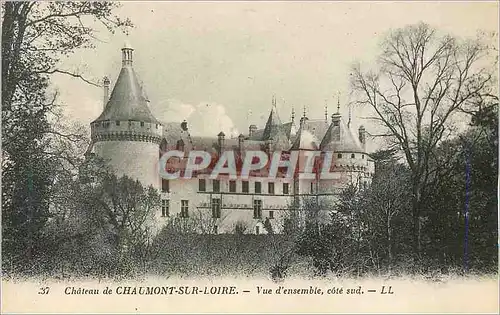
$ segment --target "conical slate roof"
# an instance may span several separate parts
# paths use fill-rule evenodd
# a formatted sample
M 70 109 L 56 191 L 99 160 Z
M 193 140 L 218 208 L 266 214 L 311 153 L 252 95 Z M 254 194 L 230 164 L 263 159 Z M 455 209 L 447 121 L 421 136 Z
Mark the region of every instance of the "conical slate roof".
M 344 122 L 341 118 L 338 121 L 338 125 L 336 125 L 332 122 L 329 127 L 324 137 L 321 142 L 320 147 L 321 150 L 325 150 L 339 152 L 364 152 L 361 144 L 359 140 L 348 126 Z
M 108 102 L 100 116 L 94 121 L 119 120 L 129 120 L 153 123 L 158 123 L 157 119 L 152 114 L 149 109 L 136 73 L 131 65 L 124 65 L 122 68 Z
M 266 124 L 264 130 L 262 137 L 262 140 L 268 140 L 275 137 L 279 132 L 282 127 L 281 121 L 280 120 L 276 112 L 274 106 L 271 110 L 271 111 Z
M 304 121 L 301 125 L 298 131 L 295 139 L 292 145 L 291 150 L 317 150 L 318 148 L 319 141 L 315 135 L 306 128 L 306 122 Z

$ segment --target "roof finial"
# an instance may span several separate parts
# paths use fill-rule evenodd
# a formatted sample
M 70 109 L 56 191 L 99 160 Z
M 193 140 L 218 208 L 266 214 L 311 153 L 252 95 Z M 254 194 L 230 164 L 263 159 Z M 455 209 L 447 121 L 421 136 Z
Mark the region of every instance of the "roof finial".
M 303 109 L 303 116 L 305 119 L 306 115 L 306 107 L 304 104 Z
M 125 42 L 124 47 L 120 50 L 122 50 L 122 66 L 131 65 L 132 65 L 133 57 L 133 50 L 134 50 L 131 46 L 128 40 L 128 38 Z
M 348 110 L 349 110 L 347 127 L 350 128 L 351 122 L 351 107 L 349 104 Z
M 292 124 L 294 121 L 295 115 L 295 111 L 293 106 L 292 105 L 291 120 Z
M 328 112 L 327 101 L 325 98 L 325 122 L 328 122 Z
M 337 113 L 340 113 L 340 92 L 338 92 L 337 105 Z

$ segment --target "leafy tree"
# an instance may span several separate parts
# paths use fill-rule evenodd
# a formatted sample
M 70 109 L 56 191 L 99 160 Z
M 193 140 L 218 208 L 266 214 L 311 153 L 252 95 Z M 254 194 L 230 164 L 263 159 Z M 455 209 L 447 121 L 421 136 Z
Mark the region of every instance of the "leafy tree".
M 51 201 L 57 189 L 56 184 L 67 180 L 61 177 L 74 175 L 75 169 L 79 163 L 70 149 L 74 144 L 79 148 L 84 140 L 80 134 L 60 127 L 57 100 L 57 93 L 49 93 L 50 75 L 57 73 L 73 76 L 90 83 L 82 74 L 68 69 L 59 68 L 61 59 L 78 49 L 91 47 L 95 39 L 94 22 L 97 21 L 105 25 L 110 31 L 131 25 L 128 20 L 122 20 L 112 13 L 118 4 L 109 2 L 19 2 L 9 1 L 3 3 L 2 36 L 2 202 L 3 242 L 2 251 L 5 258 L 18 261 L 35 258 L 40 252 L 40 232 L 51 215 Z

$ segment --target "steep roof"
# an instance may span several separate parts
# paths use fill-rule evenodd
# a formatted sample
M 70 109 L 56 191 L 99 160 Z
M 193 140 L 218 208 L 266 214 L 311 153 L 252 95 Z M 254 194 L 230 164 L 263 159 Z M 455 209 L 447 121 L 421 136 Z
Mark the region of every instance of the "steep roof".
M 307 130 L 307 128 L 305 122 L 303 122 L 300 127 L 298 131 L 295 139 L 291 147 L 291 150 L 317 150 L 319 146 L 319 142 L 320 142 L 318 139 L 311 131 Z
M 338 152 L 364 152 L 361 144 L 358 138 L 349 127 L 345 124 L 343 120 L 339 119 L 338 121 L 338 125 L 336 125 L 332 122 L 329 127 L 324 137 L 321 142 L 320 147 L 321 150 L 326 150 Z
M 108 102 L 100 116 L 94 121 L 117 120 L 130 120 L 147 122 L 152 123 L 158 123 L 157 119 L 152 114 L 148 107 L 148 105 L 135 71 L 131 65 L 124 65 L 121 70 Z
M 274 107 L 273 106 L 270 113 L 263 132 L 262 139 L 260 140 L 268 140 L 276 135 L 281 130 L 282 126 L 281 122 L 276 112 Z

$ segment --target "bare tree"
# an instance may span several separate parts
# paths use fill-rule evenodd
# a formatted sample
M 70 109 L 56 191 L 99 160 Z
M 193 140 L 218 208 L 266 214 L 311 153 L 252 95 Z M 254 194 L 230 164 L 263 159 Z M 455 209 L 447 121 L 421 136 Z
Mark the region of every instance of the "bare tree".
M 427 192 L 429 182 L 438 175 L 429 162 L 432 157 L 432 153 L 439 143 L 454 133 L 453 119 L 476 98 L 480 95 L 491 94 L 495 80 L 493 59 L 489 59 L 491 50 L 482 38 L 462 40 L 451 36 L 442 36 L 428 25 L 422 23 L 392 31 L 382 43 L 382 52 L 378 60 L 378 70 L 363 72 L 358 64 L 352 70 L 351 85 L 358 104 L 367 106 L 373 110 L 374 114 L 371 118 L 380 124 L 387 131 L 381 135 L 387 137 L 391 145 L 402 152 L 411 171 L 412 231 L 414 252 L 418 258 L 420 251 L 420 238 L 421 206 Z

